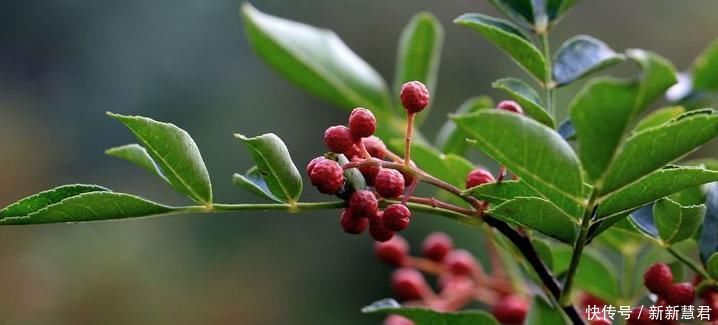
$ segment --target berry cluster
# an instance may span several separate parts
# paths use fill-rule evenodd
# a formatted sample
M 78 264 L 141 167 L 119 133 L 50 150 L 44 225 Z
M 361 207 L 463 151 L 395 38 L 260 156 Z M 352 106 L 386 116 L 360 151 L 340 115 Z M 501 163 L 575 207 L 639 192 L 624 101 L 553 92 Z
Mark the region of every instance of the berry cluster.
M 344 231 L 351 234 L 360 234 L 368 228 L 372 238 L 381 242 L 390 240 L 396 232 L 403 230 L 409 225 L 411 214 L 404 201 L 400 204 L 391 204 L 383 209 L 379 209 L 379 197 L 386 199 L 397 199 L 403 195 L 407 186 L 411 187 L 417 180 L 408 167 L 412 165 L 410 161 L 400 170 L 382 167 L 381 162 L 388 158 L 399 163 L 401 158 L 388 151 L 384 143 L 374 135 L 377 125 L 376 118 L 369 109 L 359 107 L 353 110 L 349 117 L 348 124 L 329 127 L 324 134 L 324 142 L 328 150 L 336 155 L 341 154 L 350 162 L 342 166 L 336 160 L 323 156 L 317 157 L 308 163 L 307 172 L 312 184 L 322 193 L 338 196 L 348 201 L 348 206 L 343 210 L 340 223 Z M 403 85 L 400 97 L 410 119 L 428 105 L 429 93 L 425 86 L 416 80 Z M 369 186 L 373 186 L 373 190 L 356 188 L 345 179 L 344 170 L 356 166 Z M 411 138 L 410 129 L 407 133 L 407 139 Z
M 436 232 L 427 236 L 422 244 L 420 257 L 411 256 L 409 244 L 402 236 L 397 236 L 386 242 L 375 242 L 375 253 L 378 259 L 397 268 L 391 278 L 391 286 L 397 299 L 404 301 L 408 305 L 423 306 L 442 311 L 456 311 L 474 301 L 479 301 L 492 307 L 492 313 L 502 324 L 522 324 L 530 306 L 525 298 L 515 293 L 510 281 L 506 277 L 500 265 L 492 265 L 491 273 L 486 273 L 474 256 L 468 251 L 454 248 L 452 239 L 446 233 Z M 390 316 L 385 321 L 384 325 L 407 325 L 413 322 L 399 316 Z M 436 280 L 436 291 L 429 285 L 423 273 L 434 276 Z

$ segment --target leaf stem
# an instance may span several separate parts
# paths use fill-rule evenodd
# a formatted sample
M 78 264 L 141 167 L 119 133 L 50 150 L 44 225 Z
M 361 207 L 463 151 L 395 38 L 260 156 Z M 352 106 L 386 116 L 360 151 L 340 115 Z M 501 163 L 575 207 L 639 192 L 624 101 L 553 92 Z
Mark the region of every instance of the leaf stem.
M 573 282 L 584 248 L 586 244 L 591 223 L 590 222 L 593 216 L 593 212 L 597 194 L 598 193 L 594 188 L 591 192 L 590 197 L 584 211 L 579 235 L 575 243 L 574 248 L 567 273 L 566 274 L 563 287 L 563 291 L 559 300 L 559 303 L 563 306 L 570 305 L 570 301 Z
M 681 252 L 670 246 L 666 247 L 666 249 L 671 255 L 694 271 L 697 274 L 701 275 L 705 279 L 712 279 L 712 277 L 698 264 L 693 260 L 686 256 Z
M 546 72 L 544 78 L 543 88 L 545 89 L 545 100 L 547 108 L 549 114 L 555 117 L 555 110 L 554 105 L 555 99 L 555 85 L 552 79 L 552 63 L 550 43 L 549 34 L 548 30 L 543 30 L 540 35 L 544 58 L 546 63 Z
M 409 168 L 411 160 L 410 156 L 411 148 L 411 143 L 413 135 L 414 121 L 416 113 L 409 112 L 407 118 L 407 126 L 405 138 L 405 153 L 403 162 L 405 168 Z

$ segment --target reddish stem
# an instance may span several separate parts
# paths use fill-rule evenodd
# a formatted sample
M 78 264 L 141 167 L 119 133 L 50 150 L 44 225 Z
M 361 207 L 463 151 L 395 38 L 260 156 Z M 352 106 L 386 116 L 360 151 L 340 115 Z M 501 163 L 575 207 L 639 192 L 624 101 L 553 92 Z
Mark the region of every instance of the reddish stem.
M 404 167 L 409 169 L 411 160 L 410 157 L 411 147 L 411 143 L 413 135 L 413 129 L 415 113 L 408 113 L 407 122 L 407 128 L 405 138 L 405 144 Z

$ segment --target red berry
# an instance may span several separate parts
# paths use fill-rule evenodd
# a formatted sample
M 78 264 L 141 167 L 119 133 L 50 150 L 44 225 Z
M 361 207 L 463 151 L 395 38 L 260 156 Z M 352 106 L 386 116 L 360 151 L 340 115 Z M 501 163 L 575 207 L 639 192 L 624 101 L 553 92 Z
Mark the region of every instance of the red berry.
M 382 197 L 387 198 L 394 198 L 398 197 L 403 193 L 405 184 L 404 182 L 404 178 L 400 172 L 393 169 L 384 168 L 380 170 L 375 179 L 375 189 Z
M 498 105 L 498 109 L 507 111 L 520 114 L 523 114 L 523 110 L 520 105 L 516 102 L 511 100 L 503 100 L 505 101 L 501 101 Z
M 364 158 L 362 153 L 358 146 L 355 144 L 346 152 L 344 152 L 345 157 L 350 160 L 357 159 L 362 159 Z
M 376 215 L 378 210 L 378 201 L 376 197 L 372 192 L 365 190 L 360 190 L 352 194 L 348 207 L 354 215 L 364 217 L 370 217 Z
M 330 151 L 337 153 L 343 153 L 350 152 L 354 143 L 354 141 L 350 129 L 345 126 L 338 125 L 327 128 L 324 135 L 324 140 L 325 144 Z
M 387 155 L 388 151 L 386 146 L 381 139 L 375 136 L 371 136 L 363 139 L 362 138 L 362 142 L 367 150 L 371 156 L 380 159 L 384 159 Z
M 663 294 L 667 292 L 673 283 L 673 276 L 672 272 L 670 268 L 667 264 L 663 263 L 656 263 L 646 270 L 644 274 L 644 285 L 652 292 L 658 294 Z
M 658 322 L 651 319 L 650 316 L 649 307 L 645 306 L 641 306 L 633 309 L 627 321 L 627 325 L 648 325 L 657 324 Z
M 594 319 L 589 322 L 589 325 L 612 325 L 612 323 L 610 320 L 603 318 L 597 318 L 599 319 Z
M 396 315 L 389 315 L 384 321 L 383 325 L 414 325 L 414 322 L 409 319 L 402 316 Z
M 344 209 L 341 216 L 340 223 L 342 227 L 343 231 L 349 234 L 361 234 L 368 226 L 369 222 L 368 218 L 354 216 L 349 209 Z
M 373 135 L 376 130 L 376 120 L 373 114 L 369 109 L 361 108 L 355 108 L 351 113 L 349 119 L 349 128 L 354 138 L 356 139 L 369 137 L 369 136 Z
M 319 156 L 311 160 L 308 164 L 306 168 L 307 175 L 310 176 L 311 176 L 311 172 L 316 164 L 316 163 L 325 159 L 327 159 L 323 156 Z
M 400 204 L 390 204 L 383 212 L 384 222 L 386 227 L 391 230 L 396 231 L 401 231 L 407 228 L 410 222 L 411 217 L 411 213 L 409 209 L 404 205 Z
M 395 271 L 392 276 L 392 286 L 394 293 L 399 300 L 420 300 L 427 292 L 428 286 L 424 278 L 420 272 L 412 268 L 402 267 Z
M 375 215 L 370 217 L 369 228 L 369 232 L 372 238 L 376 241 L 381 242 L 385 242 L 390 240 L 394 236 L 395 232 L 387 228 L 384 223 L 383 212 L 379 212 Z
M 441 262 L 445 257 L 453 248 L 453 242 L 451 238 L 446 234 L 442 232 L 434 232 L 427 236 L 422 245 L 422 255 L 428 258 L 437 262 Z
M 484 184 L 496 182 L 494 176 L 488 171 L 484 169 L 480 168 L 476 168 L 470 172 L 467 176 L 466 181 L 466 189 L 470 188 Z
M 607 303 L 601 299 L 589 293 L 584 293 L 581 298 L 581 306 L 595 306 L 601 308 L 607 305 Z
M 497 302 L 492 311 L 493 314 L 500 323 L 505 324 L 522 324 L 528 312 L 529 306 L 527 302 L 521 297 L 514 295 L 508 295 Z
M 418 81 L 410 81 L 402 85 L 400 93 L 400 98 L 403 106 L 407 111 L 409 113 L 416 113 L 421 111 L 428 105 L 429 101 L 429 92 L 424 84 Z
M 362 174 L 365 180 L 367 185 L 373 186 L 375 179 L 382 167 L 377 164 L 368 164 L 358 168 Z M 354 162 L 359 162 L 364 159 L 359 158 L 355 158 L 351 160 Z
M 343 169 L 337 162 L 329 159 L 324 159 L 315 163 L 311 171 L 310 178 L 311 183 L 322 193 L 332 195 L 337 193 L 341 188 L 344 182 Z
M 457 249 L 452 251 L 448 253 L 443 262 L 451 273 L 458 276 L 466 276 L 472 274 L 478 266 L 477 262 L 474 257 L 470 252 L 461 249 Z
M 695 297 L 695 289 L 693 285 L 689 282 L 684 282 L 682 283 L 674 284 L 665 292 L 664 297 L 668 305 L 675 306 L 683 306 L 692 305 Z
M 383 262 L 392 265 L 401 266 L 409 253 L 409 245 L 403 237 L 396 235 L 391 240 L 384 242 L 376 242 L 374 246 L 374 250 L 377 257 Z

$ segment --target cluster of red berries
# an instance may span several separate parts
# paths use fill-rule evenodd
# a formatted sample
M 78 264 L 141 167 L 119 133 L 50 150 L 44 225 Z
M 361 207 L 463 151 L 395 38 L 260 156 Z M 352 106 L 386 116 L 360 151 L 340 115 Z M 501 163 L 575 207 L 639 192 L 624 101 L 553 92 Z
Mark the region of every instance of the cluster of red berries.
M 391 278 L 391 286 L 396 298 L 410 305 L 424 306 L 438 311 L 457 311 L 473 301 L 478 300 L 492 307 L 492 313 L 502 324 L 521 324 L 528 313 L 529 305 L 526 299 L 514 293 L 510 282 L 501 275 L 487 274 L 473 255 L 468 251 L 454 248 L 452 239 L 446 233 L 436 232 L 427 236 L 422 244 L 420 257 L 411 256 L 409 245 L 403 237 L 397 236 L 386 242 L 375 243 L 375 254 L 380 260 L 397 268 Z M 390 316 L 385 321 L 384 325 L 408 325 L 412 322 L 400 316 Z M 422 272 L 436 276 L 438 293 L 428 284 Z
M 377 196 L 387 199 L 397 199 L 404 193 L 406 185 L 412 184 L 415 180 L 412 174 L 393 169 L 381 167 L 381 162 L 390 154 L 385 145 L 379 138 L 374 136 L 377 126 L 376 118 L 369 109 L 355 108 L 349 116 L 348 125 L 340 125 L 329 127 L 324 134 L 324 142 L 328 150 L 336 154 L 342 154 L 351 162 L 357 165 L 367 184 L 375 190 L 355 189 L 344 178 L 344 168 L 335 160 L 322 156 L 313 159 L 307 166 L 307 173 L 313 185 L 322 193 L 338 196 L 348 201 L 348 206 L 343 210 L 340 223 L 344 231 L 351 234 L 360 234 L 368 228 L 373 239 L 382 242 L 387 241 L 393 237 L 394 233 L 405 229 L 409 224 L 412 212 L 403 204 L 390 204 L 383 211 L 379 209 L 379 201 Z M 401 99 L 408 113 L 413 114 L 420 111 L 428 105 L 429 93 L 425 86 L 419 82 L 413 81 L 402 86 Z

